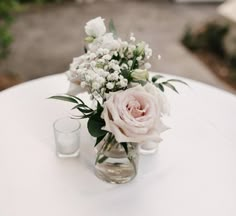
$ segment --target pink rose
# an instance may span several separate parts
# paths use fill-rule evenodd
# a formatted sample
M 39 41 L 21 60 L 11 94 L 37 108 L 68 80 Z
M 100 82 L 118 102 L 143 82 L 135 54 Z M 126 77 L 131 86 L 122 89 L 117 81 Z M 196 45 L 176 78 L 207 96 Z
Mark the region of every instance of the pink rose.
M 163 105 L 159 103 L 162 101 L 158 96 L 158 90 L 153 95 L 151 90 L 154 85 L 148 84 L 143 87 L 139 85 L 133 88 L 128 89 L 124 91 L 120 91 L 112 93 L 108 100 L 104 104 L 103 118 L 104 118 L 106 124 L 104 130 L 108 131 L 114 134 L 115 137 L 118 142 L 135 142 L 139 143 L 149 140 L 161 141 L 160 134 L 166 129 L 165 125 L 162 123 L 161 118 L 162 109 Z

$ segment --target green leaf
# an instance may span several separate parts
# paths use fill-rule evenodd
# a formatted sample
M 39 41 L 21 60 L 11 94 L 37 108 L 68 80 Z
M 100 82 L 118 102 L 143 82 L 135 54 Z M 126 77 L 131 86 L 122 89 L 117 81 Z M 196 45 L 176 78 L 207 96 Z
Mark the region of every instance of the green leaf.
M 89 113 L 91 114 L 84 114 L 84 115 L 79 118 L 81 119 L 90 118 L 93 114 L 94 113 Z
M 59 95 L 55 96 L 52 96 L 47 99 L 55 99 L 65 101 L 74 103 L 78 103 L 78 101 L 72 97 L 68 96 Z
M 86 54 L 88 50 L 86 46 L 84 46 L 84 51 Z
M 163 77 L 162 75 L 156 75 L 152 77 L 152 81 L 153 83 L 157 81 L 159 79 Z
M 103 163 L 108 157 L 106 155 L 100 154 L 99 154 L 96 160 L 96 163 Z
M 131 76 L 131 72 L 129 70 L 125 70 L 125 69 L 121 71 L 122 76 L 126 79 L 128 80 L 129 83 L 132 79 Z
M 95 111 L 86 105 L 84 104 L 79 104 L 75 106 L 71 109 L 78 109 L 83 113 L 89 113 Z
M 134 56 L 132 60 L 133 62 L 130 68 L 131 71 L 135 69 L 139 68 L 139 64 L 136 58 L 139 56 L 135 55 Z
M 81 99 L 73 95 L 67 94 L 67 96 L 81 102 L 83 104 L 85 104 Z
M 77 103 L 81 102 L 80 103 L 85 105 L 85 103 L 79 98 L 75 96 L 67 94 L 63 95 L 58 95 L 47 98 L 50 99 L 56 99 L 65 101 L 75 103 L 79 104 Z
M 95 137 L 99 137 L 104 135 L 108 132 L 107 131 L 100 129 L 105 126 L 105 120 L 100 117 L 101 113 L 97 113 L 93 115 L 89 118 L 87 126 L 88 126 L 89 133 L 93 136 Z
M 120 144 L 122 145 L 127 155 L 128 155 L 128 144 L 125 142 L 121 142 Z
M 175 79 L 170 79 L 166 81 L 169 82 L 178 82 L 188 86 L 189 85 L 185 82 L 181 80 Z
M 155 86 L 161 90 L 163 92 L 164 92 L 164 88 L 162 84 L 160 83 L 155 83 Z
M 106 135 L 107 134 L 103 135 L 99 137 L 97 137 L 96 142 L 94 146 L 95 147 L 96 146 L 103 140 Z
M 112 34 L 113 32 L 114 37 L 116 38 L 117 37 L 117 33 L 113 20 L 111 19 L 109 23 L 109 30 Z
M 84 114 L 84 115 L 93 113 L 93 111 L 85 109 L 79 108 L 77 108 L 80 112 Z
M 100 113 L 103 111 L 103 108 L 99 101 L 97 101 L 97 112 Z
M 168 87 L 174 91 L 179 94 L 179 93 L 175 87 L 171 84 L 167 82 L 164 82 L 163 84 Z

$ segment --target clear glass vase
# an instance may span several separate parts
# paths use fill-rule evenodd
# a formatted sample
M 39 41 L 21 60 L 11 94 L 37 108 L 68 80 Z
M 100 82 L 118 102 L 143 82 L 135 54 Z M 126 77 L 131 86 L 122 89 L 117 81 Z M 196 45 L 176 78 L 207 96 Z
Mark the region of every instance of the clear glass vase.
M 110 183 L 121 184 L 126 183 L 132 180 L 137 175 L 138 157 L 138 149 L 136 143 L 120 143 L 115 140 L 114 136 L 110 135 L 104 138 L 99 144 L 97 148 L 97 155 L 95 165 L 95 173 L 97 177 L 105 181 Z

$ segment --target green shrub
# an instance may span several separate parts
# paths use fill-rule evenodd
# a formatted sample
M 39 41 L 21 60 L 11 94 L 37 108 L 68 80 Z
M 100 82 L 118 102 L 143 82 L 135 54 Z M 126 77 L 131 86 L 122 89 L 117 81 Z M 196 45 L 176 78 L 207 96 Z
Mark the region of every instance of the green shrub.
M 64 0 L 18 0 L 20 4 L 21 3 L 35 3 L 39 4 L 48 3 L 59 3 L 63 1 Z
M 194 32 L 189 26 L 186 30 L 182 38 L 182 42 L 185 46 L 194 51 L 195 50 L 207 50 L 221 57 L 225 55 L 224 47 L 223 44 L 223 40 L 226 35 L 229 31 L 229 27 L 228 25 L 224 25 L 213 22 L 207 24 L 196 32 Z
M 212 22 L 207 24 L 201 28 L 194 31 L 193 32 L 193 28 L 187 27 L 181 40 L 182 42 L 186 47 L 194 52 L 197 51 L 203 51 L 212 53 L 217 56 L 220 57 L 231 70 L 232 71 L 231 75 L 235 74 L 236 77 L 236 53 L 232 55 L 227 54 L 224 47 L 224 40 L 227 34 L 229 33 L 230 29 L 228 25 L 224 24 L 219 24 L 215 22 Z
M 9 31 L 9 26 L 7 25 L 5 25 L 0 27 L 0 58 L 5 58 L 9 52 L 9 47 L 13 40 L 11 33 Z
M 9 47 L 13 39 L 12 40 L 12 36 L 9 30 L 11 24 L 13 20 L 13 18 L 12 14 L 17 6 L 18 8 L 18 2 L 15 0 L 1 0 L 0 3 L 0 58 L 2 58 L 6 57 L 9 52 Z
M 20 6 L 20 4 L 29 3 L 41 4 L 46 3 L 59 3 L 66 0 L 0 0 L 0 58 L 5 58 L 9 52 L 9 47 L 13 40 L 13 38 L 9 30 L 12 22 L 13 22 L 14 18 L 13 19 L 13 14 Z
M 15 0 L 1 0 L 0 3 L 0 24 L 4 23 L 8 23 L 12 22 L 13 19 L 12 14 L 14 10 L 18 5 L 18 2 Z

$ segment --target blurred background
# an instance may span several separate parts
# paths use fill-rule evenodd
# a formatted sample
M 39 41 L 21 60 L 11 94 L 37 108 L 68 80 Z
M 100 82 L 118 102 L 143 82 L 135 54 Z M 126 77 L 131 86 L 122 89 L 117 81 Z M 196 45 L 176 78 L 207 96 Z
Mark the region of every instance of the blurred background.
M 73 57 L 81 55 L 84 51 L 84 26 L 87 21 L 100 15 L 108 22 L 112 19 L 121 38 L 128 39 L 130 31 L 134 33 L 137 39 L 146 41 L 153 50 L 152 71 L 177 75 L 200 81 L 234 93 L 236 88 L 236 1 L 206 0 L 178 0 L 174 1 L 164 0 L 0 0 L 0 91 L 13 85 L 33 79 L 66 71 Z M 157 60 L 160 54 L 161 59 Z

